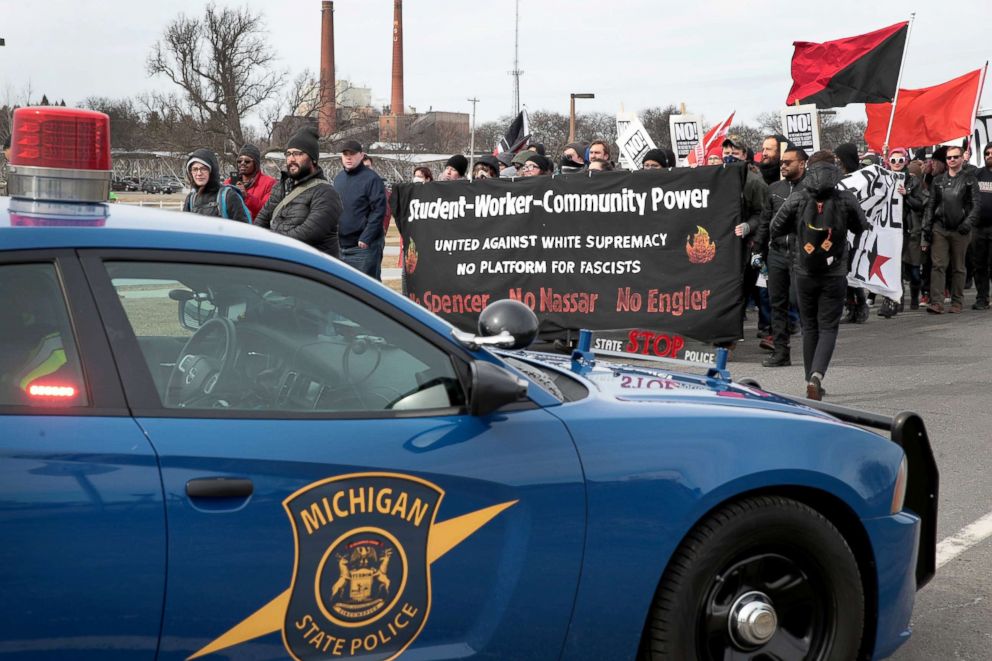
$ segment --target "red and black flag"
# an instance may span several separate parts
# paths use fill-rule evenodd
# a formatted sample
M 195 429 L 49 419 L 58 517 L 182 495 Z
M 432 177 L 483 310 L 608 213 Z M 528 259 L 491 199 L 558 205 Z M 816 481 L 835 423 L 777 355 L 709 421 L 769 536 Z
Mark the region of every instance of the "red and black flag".
M 786 102 L 790 106 L 796 103 L 814 104 L 819 108 L 841 107 L 851 103 L 878 103 L 892 101 L 897 88 L 900 67 L 908 33 L 908 22 L 903 22 L 869 33 L 821 43 L 805 42 L 794 42 L 795 50 L 791 65 L 793 85 Z

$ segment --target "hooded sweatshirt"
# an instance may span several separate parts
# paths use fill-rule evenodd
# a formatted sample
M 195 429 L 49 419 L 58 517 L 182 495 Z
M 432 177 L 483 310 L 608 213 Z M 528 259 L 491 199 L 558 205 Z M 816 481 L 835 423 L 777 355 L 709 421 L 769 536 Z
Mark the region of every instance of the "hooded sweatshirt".
M 201 148 L 192 153 L 186 163 L 186 174 L 193 191 L 187 195 L 183 203 L 182 210 L 201 215 L 209 216 L 222 217 L 221 209 L 218 203 L 218 194 L 221 188 L 219 166 L 216 156 L 212 150 Z M 226 204 L 227 214 L 228 219 L 251 223 L 245 204 L 238 191 L 232 187 L 225 187 L 223 200 Z M 209 178 L 202 191 L 198 190 L 190 172 L 190 167 L 196 163 L 207 165 L 210 169 Z

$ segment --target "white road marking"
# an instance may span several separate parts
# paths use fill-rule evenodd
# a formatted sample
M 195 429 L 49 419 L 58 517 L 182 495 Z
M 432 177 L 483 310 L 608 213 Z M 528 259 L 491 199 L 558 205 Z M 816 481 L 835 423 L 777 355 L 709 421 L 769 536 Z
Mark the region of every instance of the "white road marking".
M 992 512 L 989 513 L 962 529 L 956 535 L 946 538 L 937 544 L 936 563 L 938 568 L 944 565 L 992 535 Z

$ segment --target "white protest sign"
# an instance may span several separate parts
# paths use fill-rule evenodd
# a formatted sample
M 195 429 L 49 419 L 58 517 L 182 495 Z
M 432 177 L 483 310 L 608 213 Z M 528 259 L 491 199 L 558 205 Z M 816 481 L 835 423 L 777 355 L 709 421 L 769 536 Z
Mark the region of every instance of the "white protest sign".
M 695 115 L 673 115 L 669 119 L 670 126 L 671 142 L 677 158 L 680 164 L 684 164 L 686 157 L 702 139 L 703 135 L 701 119 Z
M 971 163 L 980 168 L 985 166 L 984 157 L 984 150 L 990 144 L 992 135 L 992 109 L 983 109 L 978 112 L 975 122 L 971 143 Z
M 646 129 L 636 116 L 627 123 L 626 132 L 618 135 L 618 145 L 620 149 L 620 160 L 622 164 L 626 163 L 626 169 L 634 170 L 640 169 L 645 154 L 656 147 Z
M 817 113 L 815 104 L 807 104 L 787 108 L 781 112 L 783 131 L 785 136 L 793 145 L 803 148 L 809 155 L 820 150 L 819 125 L 817 119 Z
M 897 192 L 897 186 L 905 181 L 905 174 L 893 172 L 874 165 L 849 174 L 838 184 L 838 188 L 849 190 L 854 194 L 864 212 L 871 229 L 861 234 L 858 244 L 853 246 L 853 261 L 848 277 L 849 286 L 862 287 L 898 302 L 902 296 L 901 262 L 903 235 L 902 227 L 904 203 L 903 196 Z

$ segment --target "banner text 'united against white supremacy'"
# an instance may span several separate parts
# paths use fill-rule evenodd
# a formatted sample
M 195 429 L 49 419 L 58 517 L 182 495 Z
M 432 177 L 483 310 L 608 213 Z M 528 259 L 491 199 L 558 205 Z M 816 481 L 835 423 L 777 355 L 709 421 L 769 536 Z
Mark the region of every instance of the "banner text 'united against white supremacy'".
M 707 209 L 710 192 L 709 188 L 696 188 L 680 190 L 667 190 L 661 187 L 652 187 L 649 191 L 639 192 L 624 188 L 617 192 L 599 193 L 557 193 L 552 190 L 545 191 L 539 198 L 529 194 L 516 195 L 510 192 L 501 195 L 481 194 L 470 198 L 462 195 L 453 200 L 445 200 L 439 197 L 432 201 L 410 200 L 408 221 L 425 220 L 453 220 L 467 217 L 482 218 L 528 214 L 538 210 L 552 214 L 577 213 L 635 213 L 642 217 L 649 211 L 701 209 Z

